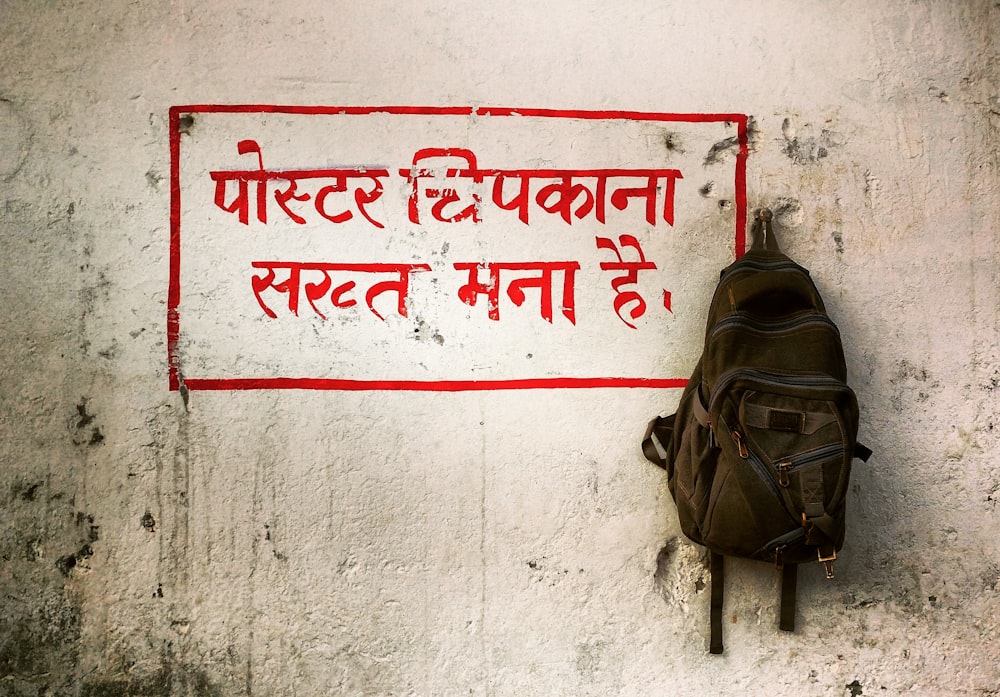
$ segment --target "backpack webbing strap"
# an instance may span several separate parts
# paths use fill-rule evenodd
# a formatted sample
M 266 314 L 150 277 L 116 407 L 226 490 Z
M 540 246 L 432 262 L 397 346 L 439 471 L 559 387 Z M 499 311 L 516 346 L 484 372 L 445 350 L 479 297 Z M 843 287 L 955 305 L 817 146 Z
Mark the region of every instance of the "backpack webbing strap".
M 854 456 L 866 463 L 873 453 L 873 451 L 860 443 L 855 443 Z
M 818 468 L 805 468 L 800 471 L 799 478 L 799 487 L 805 515 L 810 520 L 825 517 L 826 513 L 824 503 L 824 492 L 823 471 Z
M 723 556 L 711 551 L 710 558 L 711 592 L 710 617 L 710 654 L 723 654 L 722 627 L 722 616 L 724 593 L 724 563 Z
M 794 631 L 796 606 L 797 578 L 798 564 L 784 564 L 782 568 L 779 626 L 782 631 Z
M 676 414 L 672 414 L 668 416 L 656 416 L 649 422 L 642 441 L 642 450 L 646 459 L 662 469 L 667 469 L 667 462 L 661 454 L 661 449 L 664 453 L 665 445 L 671 441 Z
M 709 428 L 710 424 L 710 415 L 701 395 L 701 391 L 700 387 L 695 387 L 695 395 L 691 401 L 692 411 L 695 418 L 703 428 Z
M 825 412 L 791 411 L 777 409 L 760 405 L 744 404 L 742 408 L 742 419 L 745 425 L 757 428 L 804 434 L 812 434 L 825 426 L 837 423 L 837 418 L 833 413 Z

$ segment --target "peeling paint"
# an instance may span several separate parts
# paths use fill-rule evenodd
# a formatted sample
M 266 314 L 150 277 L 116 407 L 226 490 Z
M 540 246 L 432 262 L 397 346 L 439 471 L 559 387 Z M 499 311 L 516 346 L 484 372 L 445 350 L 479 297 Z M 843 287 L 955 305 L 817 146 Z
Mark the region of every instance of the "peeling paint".
M 709 151 L 704 158 L 704 166 L 708 167 L 723 162 L 727 156 L 735 156 L 739 149 L 739 141 L 738 136 L 731 136 L 731 137 L 721 140 L 712 145 Z M 755 118 L 751 116 L 747 122 L 747 131 L 748 149 L 752 152 L 757 148 L 760 135 L 759 127 Z

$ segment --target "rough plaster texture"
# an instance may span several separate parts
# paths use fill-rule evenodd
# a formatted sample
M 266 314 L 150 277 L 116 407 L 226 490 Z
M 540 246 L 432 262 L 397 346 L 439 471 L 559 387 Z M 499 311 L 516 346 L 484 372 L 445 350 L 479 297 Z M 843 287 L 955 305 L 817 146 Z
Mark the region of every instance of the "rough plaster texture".
M 1000 695 L 1000 549 L 998 545 L 1000 356 L 997 338 L 1000 90 L 996 40 L 1000 9 L 993 1 L 532 3 L 246 2 L 38 2 L 0 1 L 0 342 L 0 503 L 0 694 L 5 696 L 454 695 Z M 847 548 L 831 583 L 815 568 L 802 572 L 798 633 L 776 631 L 774 573 L 763 565 L 734 563 L 728 590 L 726 655 L 707 655 L 707 573 L 701 552 L 681 537 L 663 479 L 638 453 L 642 426 L 654 412 L 673 409 L 677 392 L 634 389 L 425 393 L 231 392 L 187 394 L 167 391 L 165 336 L 169 198 L 167 112 L 172 103 L 225 103 L 497 105 L 687 112 L 739 111 L 755 119 L 748 170 L 749 204 L 774 207 L 789 252 L 812 270 L 844 335 L 862 410 L 862 438 L 877 454 L 855 474 Z M 669 339 L 698 345 L 695 335 Z

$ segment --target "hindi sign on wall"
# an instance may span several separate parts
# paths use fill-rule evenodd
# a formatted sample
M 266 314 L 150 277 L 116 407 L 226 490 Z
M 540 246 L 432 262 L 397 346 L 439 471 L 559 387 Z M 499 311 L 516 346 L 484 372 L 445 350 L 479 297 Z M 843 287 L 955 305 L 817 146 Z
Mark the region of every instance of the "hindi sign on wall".
M 671 335 L 698 334 L 706 297 L 686 297 L 684 276 L 714 274 L 745 248 L 747 117 L 739 114 L 681 114 L 484 108 L 242 106 L 194 105 L 171 108 L 171 215 L 168 353 L 171 389 L 402 389 L 451 390 L 556 387 L 678 387 L 687 380 L 664 358 Z

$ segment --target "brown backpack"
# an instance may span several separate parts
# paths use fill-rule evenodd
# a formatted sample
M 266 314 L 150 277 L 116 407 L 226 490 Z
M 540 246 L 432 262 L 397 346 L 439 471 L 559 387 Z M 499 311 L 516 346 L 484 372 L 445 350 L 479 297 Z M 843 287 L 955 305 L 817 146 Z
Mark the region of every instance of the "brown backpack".
M 833 563 L 845 537 L 845 502 L 853 456 L 866 460 L 872 452 L 856 442 L 859 414 L 856 396 L 846 383 L 847 373 L 839 330 L 829 318 L 810 273 L 782 253 L 773 234 L 770 211 L 764 209 L 755 217 L 751 250 L 723 271 L 709 310 L 704 350 L 674 414 L 651 420 L 642 445 L 646 458 L 667 471 L 669 490 L 675 502 L 682 531 L 691 540 L 708 548 L 711 560 L 711 653 L 722 653 L 723 555 L 770 561 L 782 570 L 780 629 L 793 631 L 798 563 L 812 560 L 824 563 L 828 579 L 833 577 Z

